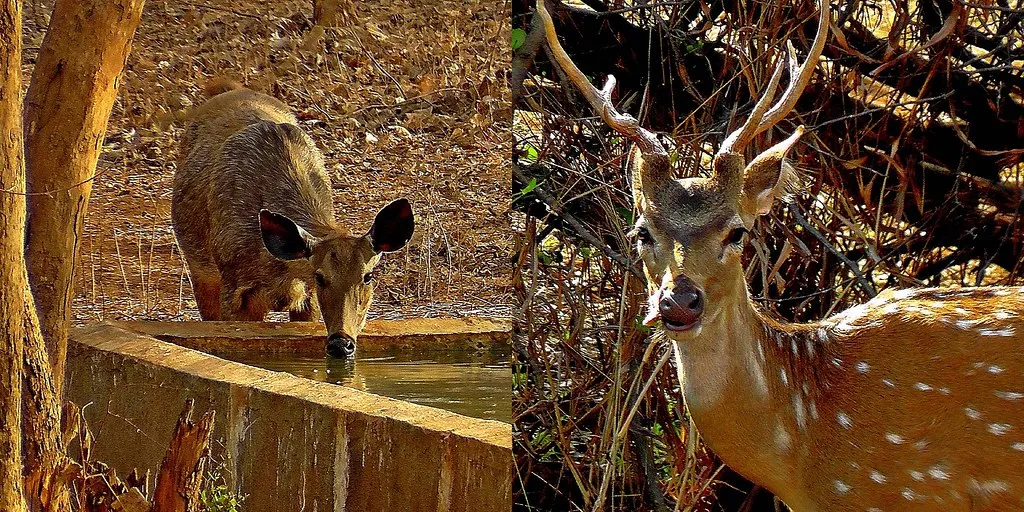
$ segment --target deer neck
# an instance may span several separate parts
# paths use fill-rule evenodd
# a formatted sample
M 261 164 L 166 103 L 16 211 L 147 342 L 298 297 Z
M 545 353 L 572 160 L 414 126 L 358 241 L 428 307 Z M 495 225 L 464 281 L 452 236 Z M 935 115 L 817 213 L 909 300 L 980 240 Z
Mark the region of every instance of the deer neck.
M 791 488 L 798 477 L 801 446 L 807 446 L 799 438 L 812 416 L 817 417 L 812 391 L 804 382 L 815 382 L 804 375 L 814 366 L 808 357 L 825 357 L 823 348 L 814 337 L 815 326 L 783 323 L 766 317 L 750 300 L 740 266 L 730 272 L 724 272 L 717 282 L 704 282 L 708 305 L 720 306 L 705 312 L 701 331 L 690 340 L 675 341 L 675 352 L 687 408 L 706 443 L 733 469 L 777 492 L 784 487 Z

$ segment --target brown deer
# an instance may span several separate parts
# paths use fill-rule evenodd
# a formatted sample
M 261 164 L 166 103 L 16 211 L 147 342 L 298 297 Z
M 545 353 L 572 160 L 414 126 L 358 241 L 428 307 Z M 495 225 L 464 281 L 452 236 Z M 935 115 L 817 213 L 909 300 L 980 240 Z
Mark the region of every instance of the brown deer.
M 407 199 L 398 199 L 381 209 L 366 235 L 353 235 L 336 223 L 331 193 L 332 187 L 319 150 L 282 101 L 242 87 L 234 82 L 221 80 L 211 83 L 206 92 L 209 99 L 194 110 L 182 141 L 173 187 L 172 219 L 175 236 L 185 258 L 202 320 L 262 321 L 270 310 L 287 310 L 292 321 L 304 321 L 322 315 L 328 332 L 327 353 L 341 358 L 354 354 L 356 337 L 364 327 L 373 292 L 372 274 L 383 253 L 399 250 L 408 242 L 414 230 L 413 212 Z
M 829 31 L 829 1 L 820 0 L 819 29 L 805 62 L 797 68 L 790 45 L 790 59 L 782 59 L 746 122 L 726 138 L 712 162 L 711 178 L 674 179 L 663 144 L 629 115 L 617 112 L 611 101 L 612 76 L 601 91 L 592 86 L 560 46 L 542 0 L 537 2 L 553 57 L 609 125 L 632 141 L 633 196 L 641 216 L 635 229 L 651 295 L 648 323 L 660 322 L 672 344 L 687 409 L 707 445 L 740 474 L 770 490 L 795 511 L 844 510 L 1024 510 L 1024 288 L 1003 287 L 889 290 L 863 304 L 816 323 L 794 324 L 774 319 L 750 300 L 741 260 L 742 245 L 756 218 L 767 213 L 793 179 L 793 171 L 784 158 L 803 132 L 803 128 L 746 163 L 743 148 L 787 115 L 811 77 Z M 769 108 L 786 61 L 790 61 L 790 83 L 778 102 Z

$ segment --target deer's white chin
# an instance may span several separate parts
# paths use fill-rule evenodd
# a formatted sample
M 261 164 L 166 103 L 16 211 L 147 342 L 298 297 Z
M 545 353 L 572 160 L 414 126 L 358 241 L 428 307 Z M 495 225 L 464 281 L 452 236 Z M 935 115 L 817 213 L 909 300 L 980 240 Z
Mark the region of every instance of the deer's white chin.
M 703 322 L 701 320 L 685 325 L 676 324 L 662 320 L 662 323 L 669 338 L 679 341 L 686 339 L 691 339 L 699 336 L 703 326 Z

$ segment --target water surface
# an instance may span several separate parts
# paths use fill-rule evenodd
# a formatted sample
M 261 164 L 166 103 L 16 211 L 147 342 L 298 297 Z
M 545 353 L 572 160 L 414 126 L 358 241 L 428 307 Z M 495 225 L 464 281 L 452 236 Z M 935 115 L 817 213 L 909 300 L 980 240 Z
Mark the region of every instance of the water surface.
M 444 409 L 471 417 L 511 422 L 511 367 L 509 355 L 492 352 L 404 351 L 397 352 L 358 354 L 354 360 L 345 361 L 327 357 L 298 356 L 287 354 L 260 354 L 249 352 L 231 352 L 215 354 L 220 357 L 269 370 L 285 372 L 310 379 L 338 384 L 372 393 L 423 405 Z

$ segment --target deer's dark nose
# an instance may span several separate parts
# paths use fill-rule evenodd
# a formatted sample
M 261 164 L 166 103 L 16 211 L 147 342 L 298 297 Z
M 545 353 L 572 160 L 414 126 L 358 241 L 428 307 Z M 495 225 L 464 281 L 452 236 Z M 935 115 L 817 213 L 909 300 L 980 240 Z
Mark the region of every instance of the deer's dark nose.
M 355 339 L 347 335 L 340 333 L 334 333 L 329 336 L 327 340 L 326 350 L 328 355 L 339 358 L 348 358 L 353 356 L 356 350 Z
M 703 312 L 704 304 L 703 292 L 688 278 L 681 276 L 675 280 L 673 289 L 663 291 L 659 305 L 660 316 L 667 330 L 674 331 L 685 331 L 697 325 Z

